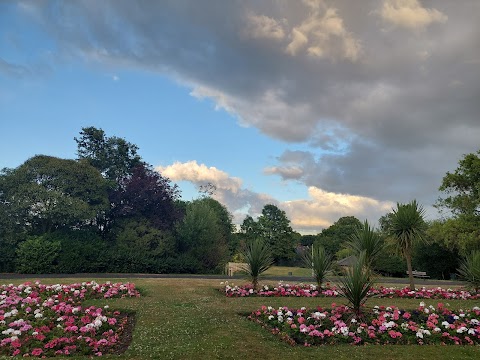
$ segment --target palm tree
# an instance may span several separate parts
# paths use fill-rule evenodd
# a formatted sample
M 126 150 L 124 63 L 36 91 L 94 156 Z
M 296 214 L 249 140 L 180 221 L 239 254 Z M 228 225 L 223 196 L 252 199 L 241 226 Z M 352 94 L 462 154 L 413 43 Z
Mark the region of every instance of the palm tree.
M 327 273 L 327 272 L 331 270 L 333 263 L 332 256 L 328 254 L 325 250 L 323 246 L 319 246 L 315 247 L 312 244 L 312 251 L 307 251 L 303 257 L 304 265 L 307 267 L 312 268 L 313 274 L 317 283 L 318 287 L 321 287 Z
M 270 249 L 268 245 L 264 240 L 260 238 L 256 238 L 247 242 L 246 246 L 242 252 L 242 256 L 246 265 L 241 268 L 251 281 L 254 289 L 258 291 L 258 281 L 261 274 L 270 268 L 273 264 L 273 260 Z
M 458 270 L 460 274 L 470 285 L 477 293 L 480 288 L 480 250 L 475 250 L 468 256 L 464 260 L 461 264 Z
M 407 204 L 403 204 L 397 203 L 397 208 L 393 210 L 393 214 L 388 232 L 391 237 L 396 243 L 397 248 L 401 254 L 402 253 L 406 260 L 410 283 L 410 288 L 415 289 L 412 270 L 412 255 L 413 245 L 415 241 L 424 240 L 427 227 L 427 225 L 424 219 L 425 209 L 414 200 Z
M 373 271 L 373 266 L 376 260 L 378 259 L 385 247 L 384 240 L 380 236 L 376 230 L 370 226 L 366 219 L 361 228 L 357 229 L 346 244 L 346 248 L 351 249 L 357 257 L 358 257 L 363 250 L 365 253 L 365 264 L 369 269 Z

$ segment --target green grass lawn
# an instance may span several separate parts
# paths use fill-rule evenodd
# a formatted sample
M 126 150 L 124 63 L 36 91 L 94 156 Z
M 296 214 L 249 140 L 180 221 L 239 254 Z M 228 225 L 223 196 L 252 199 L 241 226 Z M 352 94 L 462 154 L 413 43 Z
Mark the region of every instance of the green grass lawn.
M 333 302 L 341 303 L 343 299 L 321 298 L 227 298 L 218 291 L 221 283 L 217 280 L 185 279 L 116 279 L 112 281 L 131 281 L 143 290 L 144 296 L 137 298 L 88 301 L 88 304 L 103 305 L 107 304 L 112 308 L 126 309 L 136 311 L 136 325 L 131 346 L 124 355 L 106 357 L 118 359 L 285 359 L 430 359 L 469 359 L 480 358 L 480 347 L 454 346 L 364 346 L 356 347 L 348 345 L 314 347 L 310 348 L 299 346 L 292 347 L 252 322 L 247 321 L 241 313 L 253 311 L 262 305 L 300 307 L 328 306 Z M 415 308 L 421 300 L 397 299 L 372 299 L 366 305 L 394 305 L 405 308 Z M 480 301 L 442 301 L 455 309 L 480 306 Z M 44 279 L 42 283 L 68 283 L 87 280 L 107 281 L 106 279 Z M 437 305 L 438 300 L 424 300 L 427 305 Z M 13 280 L 1 280 L 2 283 L 20 283 L 25 281 Z
M 277 266 L 273 266 L 267 270 L 264 274 L 266 276 L 284 276 L 287 281 L 289 276 L 310 277 L 312 276 L 312 270 L 310 269 L 299 267 L 291 267 Z M 313 282 L 313 277 L 312 280 Z

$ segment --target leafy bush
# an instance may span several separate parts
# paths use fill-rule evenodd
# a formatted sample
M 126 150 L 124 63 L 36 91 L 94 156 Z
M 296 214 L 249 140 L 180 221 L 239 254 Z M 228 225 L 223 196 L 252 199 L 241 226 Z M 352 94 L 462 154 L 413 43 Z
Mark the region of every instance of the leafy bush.
M 42 236 L 38 236 L 34 237 L 31 237 L 19 245 L 17 250 L 16 271 L 20 273 L 29 273 L 33 274 L 52 273 L 56 272 L 56 263 L 61 247 L 60 242 L 52 242 L 46 239 Z

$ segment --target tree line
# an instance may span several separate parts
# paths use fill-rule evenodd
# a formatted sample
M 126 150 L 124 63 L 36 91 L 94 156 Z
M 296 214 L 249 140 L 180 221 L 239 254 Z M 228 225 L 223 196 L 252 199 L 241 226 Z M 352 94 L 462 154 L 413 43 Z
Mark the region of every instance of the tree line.
M 275 205 L 266 204 L 257 220 L 247 215 L 238 232 L 226 207 L 211 197 L 215 189 L 207 184 L 201 188 L 202 195 L 192 201 L 181 201 L 179 188 L 142 159 L 135 144 L 114 136 L 108 137 L 102 129 L 86 126 L 75 140 L 77 144 L 77 159 L 63 159 L 42 155 L 32 157 L 16 168 L 0 170 L 0 272 L 45 273 L 114 272 L 189 273 L 221 272 L 228 261 L 241 261 L 242 248 L 252 239 L 261 238 L 268 244 L 273 261 L 279 265 L 300 265 L 303 253 L 313 245 L 322 246 L 335 261 L 349 256 L 353 251 L 348 245 L 349 239 L 364 225 L 354 216 L 343 217 L 316 235 L 301 235 L 293 230 L 286 214 Z M 426 224 L 425 242 L 416 242 L 411 249 L 412 266 L 437 278 L 447 278 L 456 271 L 461 258 L 480 247 L 480 160 L 480 152 L 464 156 L 454 173 L 447 173 L 440 188 L 445 196 L 439 199 L 436 206 L 443 211 L 444 217 Z M 382 254 L 376 257 L 374 269 L 384 274 L 404 276 L 406 268 L 405 258 L 388 246 L 382 246 Z M 394 211 L 379 218 L 379 229 L 373 229 L 383 243 L 389 245 L 389 231 Z

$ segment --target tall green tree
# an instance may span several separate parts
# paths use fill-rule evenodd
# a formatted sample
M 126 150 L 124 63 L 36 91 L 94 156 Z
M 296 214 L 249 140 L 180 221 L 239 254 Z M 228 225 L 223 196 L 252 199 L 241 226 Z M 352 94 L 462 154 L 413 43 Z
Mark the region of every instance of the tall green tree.
M 227 243 L 217 215 L 214 209 L 207 203 L 200 200 L 195 200 L 187 205 L 185 217 L 177 226 L 177 251 L 182 257 L 190 262 L 190 268 L 198 272 L 211 272 L 217 269 L 227 258 Z
M 260 236 L 260 233 L 258 225 L 256 221 L 249 215 L 247 215 L 243 221 L 240 227 L 240 232 L 246 239 L 250 239 L 252 240 Z
M 0 174 L 0 213 L 9 214 L 3 220 L 7 222 L 7 227 L 13 224 L 19 224 L 27 234 L 38 235 L 64 228 L 96 226 L 96 215 L 108 207 L 107 184 L 96 169 L 84 161 L 67 160 L 49 156 L 37 155 L 15 169 L 3 170 Z
M 455 215 L 480 216 L 480 150 L 476 153 L 467 154 L 459 161 L 459 165 L 453 173 L 447 172 L 443 179 L 439 190 L 445 193 L 445 197 L 440 197 L 436 205 L 441 209 L 448 209 Z
M 94 127 L 84 127 L 80 133 L 80 138 L 73 138 L 77 143 L 77 151 L 78 159 L 82 159 L 86 160 L 93 166 L 99 170 L 105 178 L 111 181 L 115 184 L 121 179 L 131 174 L 133 169 L 143 163 L 141 158 L 138 154 L 138 147 L 122 138 L 116 137 L 107 137 L 105 133 L 102 129 L 98 129 Z
M 414 243 L 425 239 L 427 225 L 424 219 L 425 209 L 414 200 L 407 204 L 403 204 L 397 203 L 397 208 L 393 210 L 392 220 L 389 231 L 390 236 L 394 240 L 398 250 L 402 253 L 406 260 L 410 283 L 410 288 L 415 289 L 414 281 L 412 271 L 412 256 Z
M 342 248 L 347 241 L 354 235 L 356 231 L 362 227 L 361 223 L 356 217 L 352 216 L 348 216 L 339 218 L 333 225 L 321 231 L 321 233 L 317 235 L 317 239 L 315 242 L 315 246 L 323 246 L 329 254 L 337 254 Z
M 285 264 L 291 262 L 295 256 L 295 247 L 296 245 L 293 231 L 290 225 L 290 221 L 283 210 L 272 204 L 264 205 L 261 216 L 258 219 L 257 224 L 259 237 L 263 238 L 269 246 L 272 252 L 272 256 L 276 264 Z

